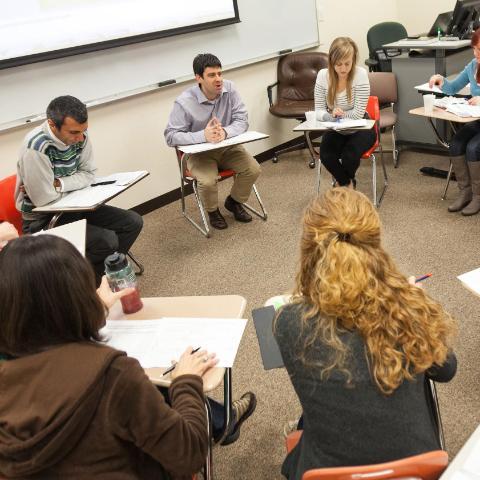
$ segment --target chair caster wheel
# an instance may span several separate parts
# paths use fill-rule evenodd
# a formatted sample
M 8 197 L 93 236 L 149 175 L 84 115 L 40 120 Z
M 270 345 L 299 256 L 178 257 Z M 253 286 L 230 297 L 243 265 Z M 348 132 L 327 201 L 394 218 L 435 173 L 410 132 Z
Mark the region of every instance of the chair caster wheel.
M 313 160 L 309 162 L 309 167 L 312 169 L 316 168 L 315 167 L 315 160 L 314 162 Z
M 273 164 L 274 163 L 278 163 L 278 158 L 275 154 L 272 159 Z

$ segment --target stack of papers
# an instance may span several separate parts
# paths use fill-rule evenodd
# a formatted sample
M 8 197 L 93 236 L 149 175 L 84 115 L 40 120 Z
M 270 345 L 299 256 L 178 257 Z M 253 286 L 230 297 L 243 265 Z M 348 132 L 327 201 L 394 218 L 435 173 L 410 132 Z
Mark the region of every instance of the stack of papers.
M 126 352 L 129 356 L 137 359 L 143 368 L 164 367 L 169 367 L 172 360 L 179 358 L 189 345 L 195 348 L 200 348 L 216 355 L 219 360 L 218 367 L 232 367 L 234 362 L 247 321 L 246 319 L 216 318 L 165 318 L 150 320 L 107 320 L 106 326 L 99 332 L 107 339 L 107 345 Z
M 467 100 L 463 97 L 456 97 L 448 96 L 446 97 L 440 98 L 436 98 L 434 101 L 434 105 L 437 107 L 445 109 L 451 105 L 456 104 L 467 104 Z
M 338 121 L 322 122 L 317 122 L 317 126 L 321 128 L 331 129 L 338 130 L 343 129 L 363 127 L 367 125 L 367 120 L 365 119 L 354 120 L 350 119 L 339 119 Z
M 263 139 L 268 137 L 269 135 L 254 131 L 248 131 L 233 137 L 229 138 L 217 143 L 204 143 L 182 146 L 178 146 L 178 149 L 184 153 L 189 154 L 193 154 L 225 147 L 244 143 L 248 143 L 254 141 Z
M 460 117 L 480 117 L 480 106 L 464 104 L 450 104 L 445 110 L 449 112 Z

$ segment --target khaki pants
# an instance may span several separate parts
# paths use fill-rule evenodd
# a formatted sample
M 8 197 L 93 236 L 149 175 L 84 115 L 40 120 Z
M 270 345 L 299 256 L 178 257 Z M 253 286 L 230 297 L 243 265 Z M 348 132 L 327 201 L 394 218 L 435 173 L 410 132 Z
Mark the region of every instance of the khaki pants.
M 230 195 L 233 199 L 240 203 L 244 203 L 248 200 L 252 187 L 259 175 L 261 170 L 259 165 L 253 157 L 240 145 L 222 148 L 215 150 L 191 155 L 187 161 L 187 166 L 193 176 L 197 179 L 200 195 L 205 208 L 209 212 L 215 211 L 218 207 L 218 170 L 233 169 L 236 173 Z

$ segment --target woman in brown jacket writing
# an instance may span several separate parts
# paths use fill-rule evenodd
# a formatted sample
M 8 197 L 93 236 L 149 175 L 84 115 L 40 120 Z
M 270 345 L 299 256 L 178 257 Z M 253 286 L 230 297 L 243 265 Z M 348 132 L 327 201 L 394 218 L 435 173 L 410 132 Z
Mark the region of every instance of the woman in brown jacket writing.
M 136 360 L 101 343 L 98 330 L 105 320 L 106 309 L 96 292 L 93 270 L 73 246 L 59 238 L 47 235 L 38 237 L 23 237 L 8 244 L 0 253 L 0 452 L 0 478 L 60 478 L 145 479 L 188 478 L 201 468 L 206 456 L 208 437 L 202 377 L 216 362 L 214 356 L 202 351 L 191 354 L 191 347 L 184 353 L 172 373 L 173 381 L 169 390 L 171 406 L 166 403 L 162 394 L 153 386 Z

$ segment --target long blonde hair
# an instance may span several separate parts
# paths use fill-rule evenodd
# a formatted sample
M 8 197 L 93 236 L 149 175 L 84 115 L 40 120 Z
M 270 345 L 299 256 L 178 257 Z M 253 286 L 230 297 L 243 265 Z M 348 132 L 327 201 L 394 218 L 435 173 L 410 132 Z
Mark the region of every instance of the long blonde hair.
M 352 56 L 352 67 L 348 75 L 346 89 L 348 103 L 351 102 L 352 94 L 352 84 L 355 73 L 355 67 L 357 62 L 358 52 L 358 47 L 352 39 L 348 37 L 337 37 L 332 43 L 329 50 L 328 59 L 328 69 L 329 83 L 327 95 L 327 104 L 330 109 L 334 109 L 338 85 L 338 76 L 334 68 L 337 63 L 351 56 Z
M 293 301 L 302 305 L 301 326 L 303 332 L 308 332 L 300 356 L 303 363 L 308 364 L 308 350 L 320 339 L 335 352 L 328 363 L 321 365 L 321 377 L 326 379 L 334 369 L 346 372 L 348 383 L 351 378 L 347 363 L 349 352 L 339 336 L 343 331 L 357 331 L 364 340 L 371 374 L 378 388 L 385 394 L 390 394 L 406 380 L 411 380 L 418 374 L 430 368 L 433 364 L 442 365 L 446 358 L 451 338 L 455 331 L 453 319 L 443 309 L 440 304 L 430 298 L 422 289 L 409 284 L 405 276 L 400 273 L 392 260 L 382 247 L 379 216 L 371 203 L 362 193 L 344 187 L 331 189 L 310 204 L 304 215 L 300 267 L 297 275 Z

